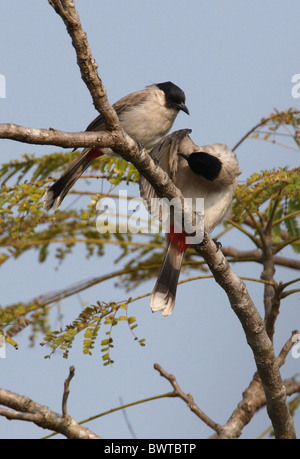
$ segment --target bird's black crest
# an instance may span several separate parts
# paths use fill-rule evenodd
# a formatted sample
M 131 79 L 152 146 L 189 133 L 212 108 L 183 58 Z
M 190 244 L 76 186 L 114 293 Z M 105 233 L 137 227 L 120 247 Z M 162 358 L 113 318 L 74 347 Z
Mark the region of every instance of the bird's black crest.
M 172 82 L 168 81 L 169 82 L 165 82 L 156 84 L 156 86 L 164 92 L 166 96 L 167 103 L 172 106 L 173 105 L 174 105 L 180 108 L 185 107 L 185 103 L 186 99 L 184 91 Z
M 200 175 L 210 181 L 215 180 L 218 176 L 222 168 L 222 163 L 219 158 L 205 152 L 195 152 L 188 156 L 186 155 L 180 155 L 186 159 L 192 171 L 197 174 Z

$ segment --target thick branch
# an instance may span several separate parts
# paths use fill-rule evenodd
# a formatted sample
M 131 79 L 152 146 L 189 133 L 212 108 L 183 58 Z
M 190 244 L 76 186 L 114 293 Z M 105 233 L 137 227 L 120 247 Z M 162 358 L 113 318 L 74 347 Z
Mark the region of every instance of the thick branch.
M 113 130 L 117 129 L 119 125 L 119 120 L 114 110 L 109 103 L 106 95 L 106 91 L 100 78 L 97 71 L 98 66 L 93 57 L 88 43 L 86 34 L 82 28 L 79 16 L 76 10 L 74 0 L 66 0 L 62 1 L 58 0 L 48 0 L 50 5 L 54 8 L 56 12 L 62 19 L 72 40 L 72 43 L 76 53 L 78 66 L 80 67 L 81 76 L 87 87 L 92 97 L 95 108 L 104 116 L 108 130 Z
M 51 430 L 61 434 L 70 439 L 99 439 L 101 438 L 86 428 L 78 424 L 74 419 L 69 416 L 64 417 L 54 412 L 46 406 L 40 405 L 28 397 L 20 395 L 4 389 L 0 389 L 0 404 L 8 408 L 8 409 L 0 408 L 0 414 L 10 420 L 19 420 L 31 422 L 42 428 Z
M 266 404 L 266 399 L 261 380 L 257 372 L 256 372 L 253 377 L 252 381 L 244 392 L 242 399 L 226 423 L 220 429 L 218 438 L 238 438 L 241 434 L 243 429 L 251 420 L 257 411 L 264 407 Z M 278 366 L 281 367 L 285 362 L 285 360 L 294 343 L 293 337 L 299 332 L 296 329 L 292 334 L 288 341 L 284 345 L 277 359 Z M 286 389 L 287 395 L 291 395 L 300 391 L 300 382 L 293 380 L 284 381 L 284 385 Z
M 274 428 L 276 438 L 295 438 L 295 431 L 292 419 L 289 412 L 286 401 L 286 393 L 280 373 L 278 363 L 274 354 L 272 343 L 269 338 L 266 331 L 264 322 L 254 305 L 248 293 L 245 285 L 232 269 L 223 255 L 221 251 L 217 251 L 215 244 L 211 239 L 205 238 L 204 243 L 200 246 L 196 247 L 197 252 L 204 258 L 214 276 L 215 279 L 224 290 L 228 297 L 232 308 L 242 324 L 248 343 L 252 350 L 265 393 L 268 413 Z
M 264 297 L 265 319 L 266 329 L 269 337 L 272 341 L 275 330 L 275 324 L 277 317 L 279 313 L 280 302 L 280 298 L 275 296 L 275 287 L 269 283 L 274 283 L 275 265 L 273 257 L 272 243 L 273 241 L 272 235 L 267 229 L 264 232 L 264 236 L 265 244 L 263 250 L 263 271 L 261 275 L 261 279 L 268 282 L 264 286 Z
M 110 105 L 106 96 L 105 89 L 97 72 L 97 66 L 90 50 L 86 35 L 82 29 L 79 17 L 73 0 L 48 0 L 50 4 L 61 17 L 64 22 L 71 37 L 73 46 L 77 56 L 77 62 L 80 68 L 82 78 L 86 84 L 92 96 L 95 107 L 105 118 L 108 129 L 112 130 L 114 135 L 118 136 L 114 150 L 118 153 L 125 159 L 130 162 L 141 172 L 154 188 L 158 195 L 171 199 L 177 197 L 183 202 L 183 197 L 165 172 L 156 166 L 146 150 L 137 145 L 135 141 L 120 127 L 117 115 Z M 194 220 L 191 214 L 186 220 L 187 225 Z
M 106 131 L 96 132 L 89 131 L 83 132 L 66 132 L 57 130 L 52 128 L 48 129 L 40 129 L 20 126 L 12 123 L 0 124 L 0 138 L 5 139 L 10 139 L 12 140 L 30 144 L 45 145 L 51 145 L 66 148 L 97 147 L 113 147 L 116 136 L 112 136 L 112 134 Z
M 257 250 L 252 250 L 244 251 L 236 249 L 232 247 L 223 247 L 222 250 L 223 254 L 227 257 L 231 257 L 235 258 L 239 260 L 243 260 L 254 261 L 258 263 L 263 263 L 263 259 L 262 255 L 261 250 L 255 249 Z M 287 258 L 288 257 L 273 256 L 273 260 L 275 265 L 289 268 L 297 270 L 300 270 L 300 261 L 298 260 Z
M 240 436 L 244 427 L 249 423 L 257 411 L 266 406 L 266 399 L 261 380 L 257 372 L 255 374 L 250 384 L 244 392 L 242 400 L 232 414 L 226 424 L 222 425 L 218 424 L 210 419 L 194 402 L 193 397 L 189 394 L 184 393 L 178 384 L 175 377 L 171 374 L 168 374 L 159 364 L 154 364 L 154 368 L 159 371 L 160 375 L 169 381 L 174 390 L 173 395 L 180 398 L 185 401 L 191 410 L 207 425 L 217 432 L 212 438 L 225 439 L 234 439 Z M 279 367 L 283 365 L 288 354 L 294 344 L 294 336 L 299 333 L 296 329 L 285 344 L 276 360 Z M 288 396 L 292 395 L 300 392 L 300 383 L 294 378 L 283 381 Z
M 104 131 L 98 133 L 92 132 L 83 132 L 71 133 L 50 129 L 39 129 L 24 127 L 10 123 L 0 125 L 0 138 L 13 140 L 31 144 L 43 144 L 74 148 L 95 146 L 102 147 L 111 147 L 125 159 L 133 164 L 148 180 L 153 186 L 158 195 L 171 199 L 176 198 L 183 199 L 181 192 L 175 186 L 168 176 L 160 167 L 156 165 L 148 153 L 143 147 L 139 145 L 125 133 L 118 130 L 111 133 Z

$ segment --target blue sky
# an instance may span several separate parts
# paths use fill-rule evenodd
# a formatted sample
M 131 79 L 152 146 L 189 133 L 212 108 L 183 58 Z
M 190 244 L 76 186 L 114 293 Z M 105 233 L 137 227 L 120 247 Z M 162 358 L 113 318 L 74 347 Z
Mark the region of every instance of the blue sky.
M 300 37 L 299 23 L 300 5 L 298 0 L 273 0 L 242 2 L 238 0 L 193 1 L 165 0 L 110 2 L 77 0 L 76 4 L 103 82 L 112 103 L 126 94 L 152 83 L 171 80 L 185 90 L 190 116 L 179 114 L 172 129 L 191 128 L 193 140 L 199 144 L 222 142 L 231 147 L 254 125 L 273 110 L 299 106 L 299 100 L 292 97 L 292 76 L 300 72 L 298 52 Z M 72 363 L 76 368 L 76 375 L 72 382 L 69 403 L 69 414 L 80 420 L 117 406 L 121 397 L 125 403 L 170 391 L 170 386 L 152 368 L 156 361 L 176 376 L 183 390 L 192 394 L 202 410 L 218 423 L 225 422 L 238 403 L 255 370 L 253 359 L 239 323 L 231 310 L 225 295 L 213 280 L 185 284 L 179 288 L 174 313 L 167 319 L 151 313 L 147 298 L 131 306 L 130 313 L 136 316 L 139 324 L 137 332 L 139 338 L 146 338 L 146 348 L 139 348 L 126 328 L 119 325 L 115 332 L 114 367 L 103 368 L 100 353 L 95 350 L 93 357 L 82 356 L 80 339 L 66 361 L 59 355 L 44 361 L 45 348 L 29 348 L 26 333 L 19 339 L 20 350 L 7 349 L 7 358 L 0 360 L 1 386 L 29 396 L 59 412 L 64 380 Z M 96 115 L 90 96 L 80 76 L 71 42 L 62 22 L 45 0 L 0 0 L 1 24 L 0 74 L 6 79 L 6 98 L 0 99 L 0 122 L 12 122 L 27 126 L 45 128 L 50 127 L 70 131 L 83 130 Z M 1 269 L 1 306 L 21 300 L 28 300 L 40 294 L 68 286 L 83 279 L 103 274 L 116 268 L 113 262 L 118 253 L 117 249 L 109 248 L 105 257 L 86 261 L 83 247 L 79 247 L 57 270 L 57 262 L 53 258 L 41 265 L 37 263 L 36 254 L 26 254 L 16 261 L 6 263 Z M 213 433 L 188 410 L 182 401 L 173 399 L 153 402 L 128 409 L 127 413 L 137 438 L 204 438 Z M 272 167 L 299 165 L 299 153 L 255 140 L 248 140 L 237 151 L 242 172 L 241 182 L 253 172 Z M 83 293 L 81 297 L 64 301 L 63 310 L 65 324 L 80 312 L 80 300 L 93 304 L 98 300 L 126 299 L 129 294 L 109 283 Z M 278 352 L 294 328 L 299 328 L 299 294 L 285 301 L 278 320 L 275 347 Z M 91 423 L 90 428 L 106 438 L 131 438 L 122 413 L 116 413 Z M 1 141 L 0 152 L 3 162 L 15 158 L 26 152 L 39 155 L 60 149 Z M 32 425 L 0 420 L 0 438 L 40 437 L 44 434 Z M 256 437 L 270 424 L 265 412 L 260 412 L 244 432 L 243 438 Z M 246 283 L 259 311 L 263 314 L 262 287 L 258 284 Z M 235 234 L 222 239 L 223 245 L 235 245 L 242 249 L 250 248 L 247 240 Z M 284 378 L 299 373 L 299 361 L 289 356 L 283 371 Z M 259 276 L 259 266 L 244 265 L 234 267 L 240 275 Z M 138 295 L 152 290 L 154 281 L 150 280 L 130 294 Z M 288 280 L 296 275 L 288 270 L 277 269 L 277 280 Z M 300 433 L 299 413 L 295 420 Z M 65 205 L 70 205 L 72 199 L 66 198 Z

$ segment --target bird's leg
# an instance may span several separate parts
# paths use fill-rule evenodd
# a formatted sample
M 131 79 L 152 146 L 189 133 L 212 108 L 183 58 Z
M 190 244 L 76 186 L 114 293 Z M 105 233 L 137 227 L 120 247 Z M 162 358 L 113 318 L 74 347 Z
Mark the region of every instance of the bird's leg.
M 212 239 L 216 246 L 218 252 L 222 247 L 222 243 L 220 242 L 215 238 Z

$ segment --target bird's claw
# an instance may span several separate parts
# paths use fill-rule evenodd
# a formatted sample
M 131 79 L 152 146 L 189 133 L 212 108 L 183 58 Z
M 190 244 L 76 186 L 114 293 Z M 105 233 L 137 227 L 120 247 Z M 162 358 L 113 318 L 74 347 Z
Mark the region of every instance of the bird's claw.
M 222 243 L 220 242 L 215 238 L 213 238 L 213 242 L 215 243 L 217 251 L 219 251 L 222 247 Z

